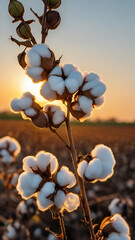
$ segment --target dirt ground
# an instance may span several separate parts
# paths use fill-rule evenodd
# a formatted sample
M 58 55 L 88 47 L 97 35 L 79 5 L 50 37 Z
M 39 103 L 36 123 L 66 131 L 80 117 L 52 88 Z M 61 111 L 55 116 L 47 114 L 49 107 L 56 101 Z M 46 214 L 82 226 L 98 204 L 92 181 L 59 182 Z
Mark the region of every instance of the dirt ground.
M 130 198 L 134 205 L 131 209 L 127 208 L 124 216 L 130 226 L 132 237 L 132 239 L 135 239 L 135 126 L 81 126 L 83 127 L 77 126 L 72 126 L 72 131 L 77 153 L 87 154 L 98 144 L 104 144 L 111 148 L 114 154 L 117 163 L 113 177 L 104 183 L 98 182 L 94 184 L 86 184 L 87 193 L 92 212 L 93 222 L 99 224 L 104 217 L 109 216 L 108 206 L 113 198 L 118 197 L 126 200 Z M 69 152 L 65 149 L 64 145 L 57 137 L 57 136 L 48 129 L 39 129 L 33 126 L 31 122 L 23 121 L 10 121 L 0 121 L 0 138 L 8 135 L 17 139 L 21 145 L 22 149 L 21 153 L 18 158 L 16 164 L 16 168 L 21 168 L 21 162 L 24 157 L 28 155 L 36 155 L 38 151 L 43 150 L 53 153 L 58 158 L 61 165 L 65 164 L 73 170 Z M 80 221 L 82 214 L 80 209 L 70 216 L 69 214 L 65 214 L 65 223 L 67 230 L 68 239 L 82 239 L 89 240 L 87 230 Z M 6 205 L 6 200 L 4 203 L 4 190 L 1 186 L 0 192 L 1 198 L 0 211 L 0 215 L 4 215 L 7 219 L 14 216 L 14 210 L 16 206 L 16 203 L 10 203 L 10 210 Z M 46 228 L 50 224 L 52 229 L 57 229 L 58 225 L 57 220 L 52 220 L 49 212 L 45 213 L 40 213 L 40 217 L 45 222 Z M 67 143 L 66 130 L 63 126 L 58 130 L 59 134 L 65 139 Z M 83 237 L 80 232 L 77 237 L 76 232 L 81 231 L 81 233 L 83 228 Z M 132 184 L 129 188 L 129 179 Z M 78 191 L 77 186 L 74 191 Z M 32 240 L 37 238 L 31 237 Z

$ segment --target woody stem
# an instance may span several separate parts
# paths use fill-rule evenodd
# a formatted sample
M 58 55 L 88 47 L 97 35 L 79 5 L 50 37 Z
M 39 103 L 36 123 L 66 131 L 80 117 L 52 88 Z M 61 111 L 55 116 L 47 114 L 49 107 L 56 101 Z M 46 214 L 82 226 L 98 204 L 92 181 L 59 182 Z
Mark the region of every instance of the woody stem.
M 44 43 L 45 43 L 45 39 L 48 33 L 48 29 L 46 27 L 46 18 L 47 8 L 48 0 L 43 0 L 44 6 L 44 10 L 42 22 L 42 28 L 41 35 L 42 33 L 42 38 L 41 42 Z
M 59 214 L 59 221 L 61 229 L 61 236 L 62 240 L 67 240 L 66 232 L 64 222 L 63 216 L 61 212 Z
M 92 240 L 96 240 L 96 236 L 95 235 L 92 221 L 90 213 L 90 210 L 86 193 L 85 188 L 84 182 L 79 176 L 77 172 L 77 161 L 78 159 L 74 144 L 71 132 L 70 123 L 70 119 L 69 104 L 71 103 L 67 102 L 67 116 L 66 125 L 68 138 L 70 145 L 70 151 L 73 164 L 75 172 L 76 177 L 80 191 L 81 203 L 82 208 L 84 215 L 86 225 L 87 224 L 90 234 Z

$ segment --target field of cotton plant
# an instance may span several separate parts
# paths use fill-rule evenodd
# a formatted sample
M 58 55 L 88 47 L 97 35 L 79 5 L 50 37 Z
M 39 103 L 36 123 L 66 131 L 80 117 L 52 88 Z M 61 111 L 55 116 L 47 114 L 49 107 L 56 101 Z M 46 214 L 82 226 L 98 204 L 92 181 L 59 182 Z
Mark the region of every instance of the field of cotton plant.
M 28 236 L 32 239 L 56 239 L 49 231 L 60 233 L 60 227 L 57 219 L 52 219 L 50 211 L 43 212 L 38 210 L 35 199 L 31 200 L 25 200 L 20 197 L 15 189 L 17 181 L 17 174 L 22 173 L 22 159 L 30 155 L 35 155 L 42 150 L 49 152 L 56 156 L 60 166 L 64 165 L 68 166 L 70 170 L 74 172 L 70 157 L 69 150 L 64 148 L 64 143 L 59 140 L 55 134 L 46 129 L 42 130 L 33 126 L 30 122 L 18 121 L 0 121 L 0 138 L 7 136 L 17 139 L 21 146 L 21 150 L 15 162 L 8 167 L 1 163 L 0 206 L 0 233 L 1 237 L 5 232 L 5 239 L 11 239 L 6 237 L 6 226 L 11 224 L 16 225 L 15 230 L 19 237 L 16 239 L 29 239 Z M 89 204 L 91 209 L 91 213 L 93 220 L 93 224 L 100 224 L 103 218 L 118 213 L 127 221 L 130 227 L 131 235 L 131 239 L 134 239 L 135 231 L 135 208 L 134 204 L 135 200 L 135 178 L 134 174 L 135 168 L 135 126 L 88 126 L 84 124 L 83 126 L 71 126 L 72 128 L 77 153 L 81 155 L 87 155 L 96 145 L 101 143 L 111 148 L 114 154 L 116 160 L 116 164 L 114 170 L 114 175 L 106 182 L 86 183 L 86 190 Z M 65 210 L 64 215 L 64 220 L 68 239 L 89 239 L 89 233 L 86 226 L 82 223 L 83 219 L 83 215 L 80 206 L 77 211 L 69 213 Z M 63 125 L 59 131 L 58 131 L 61 136 L 66 139 L 65 128 Z M 76 184 L 71 190 L 73 192 L 78 194 L 79 190 Z M 95 226 L 95 230 L 99 228 L 99 226 Z M 5 172 L 4 181 L 2 177 Z M 10 233 L 12 236 L 12 232 L 10 228 Z M 44 231 L 46 227 L 48 231 Z

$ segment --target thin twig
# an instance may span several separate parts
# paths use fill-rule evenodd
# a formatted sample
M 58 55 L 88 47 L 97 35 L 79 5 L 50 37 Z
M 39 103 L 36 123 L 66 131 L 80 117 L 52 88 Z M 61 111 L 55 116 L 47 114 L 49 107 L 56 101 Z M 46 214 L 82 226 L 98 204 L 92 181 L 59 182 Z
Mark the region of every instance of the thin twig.
M 37 43 L 33 35 L 29 29 L 28 25 L 26 23 L 22 17 L 21 20 L 24 26 L 30 37 L 32 42 L 34 43 L 32 44 L 37 44 Z
M 66 149 L 67 147 L 70 152 L 70 147 L 65 141 L 57 132 L 56 130 L 51 127 L 49 127 L 50 130 L 63 142 L 66 147 Z
M 61 212 L 59 214 L 59 221 L 61 229 L 61 236 L 62 240 L 67 240 L 66 232 L 64 222 L 63 216 Z
M 42 33 L 42 38 L 41 42 L 44 43 L 45 43 L 45 39 L 48 33 L 48 29 L 46 27 L 46 18 L 47 8 L 48 0 L 44 0 L 43 3 L 44 1 L 44 12 L 42 22 L 42 28 L 41 35 Z
M 77 180 L 80 191 L 81 200 L 81 204 L 84 214 L 85 222 L 87 225 L 90 232 L 91 238 L 92 240 L 96 240 L 96 236 L 95 235 L 94 230 L 90 213 L 90 210 L 86 193 L 85 189 L 84 182 L 79 176 L 77 172 L 77 156 L 73 140 L 71 132 L 70 123 L 70 117 L 69 106 L 69 102 L 67 102 L 67 117 L 66 121 L 67 133 L 70 145 L 71 155 L 72 160 L 75 171 L 75 173 Z

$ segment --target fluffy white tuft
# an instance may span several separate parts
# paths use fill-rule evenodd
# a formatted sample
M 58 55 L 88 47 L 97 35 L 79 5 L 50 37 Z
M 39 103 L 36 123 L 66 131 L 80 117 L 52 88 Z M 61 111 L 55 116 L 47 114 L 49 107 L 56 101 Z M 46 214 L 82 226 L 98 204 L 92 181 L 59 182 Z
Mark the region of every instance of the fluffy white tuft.
M 58 171 L 57 176 L 57 183 L 60 184 L 58 185 L 62 187 L 66 187 L 70 188 L 73 187 L 76 183 L 76 179 L 74 175 L 71 171 L 69 171 L 68 167 L 64 166 Z
M 80 177 L 83 178 L 84 176 L 84 174 L 88 165 L 87 161 L 83 160 L 84 161 L 81 161 L 78 165 L 77 171 Z
M 116 229 L 117 232 L 124 234 L 129 235 L 130 231 L 129 232 L 129 227 L 127 223 L 121 216 L 122 215 L 116 214 L 111 218 L 112 222 L 112 226 Z
M 119 198 L 116 198 L 112 200 L 108 207 L 108 208 L 111 213 L 112 216 L 114 214 L 117 213 L 121 214 L 122 212 L 123 205 Z
M 66 196 L 64 204 L 64 208 L 69 212 L 71 212 L 75 210 L 79 207 L 80 203 L 80 200 L 78 195 L 73 193 L 69 193 L 67 194 L 66 195 Z
M 56 194 L 55 193 L 54 202 L 55 206 L 59 209 L 62 209 L 63 207 L 64 202 L 66 197 L 64 192 L 62 190 L 58 190 Z
M 84 96 L 79 96 L 78 100 L 80 107 L 84 113 L 90 113 L 92 111 L 92 107 L 93 101 L 90 99 Z
M 40 82 L 38 81 L 42 80 L 42 78 L 41 74 L 42 74 L 44 69 L 40 67 L 33 67 L 27 66 L 26 69 L 26 73 L 31 79 L 32 77 L 33 82 Z
M 56 100 L 57 98 L 56 92 L 52 90 L 50 85 L 48 81 L 44 83 L 41 88 L 40 92 L 42 96 L 46 99 L 50 101 Z

